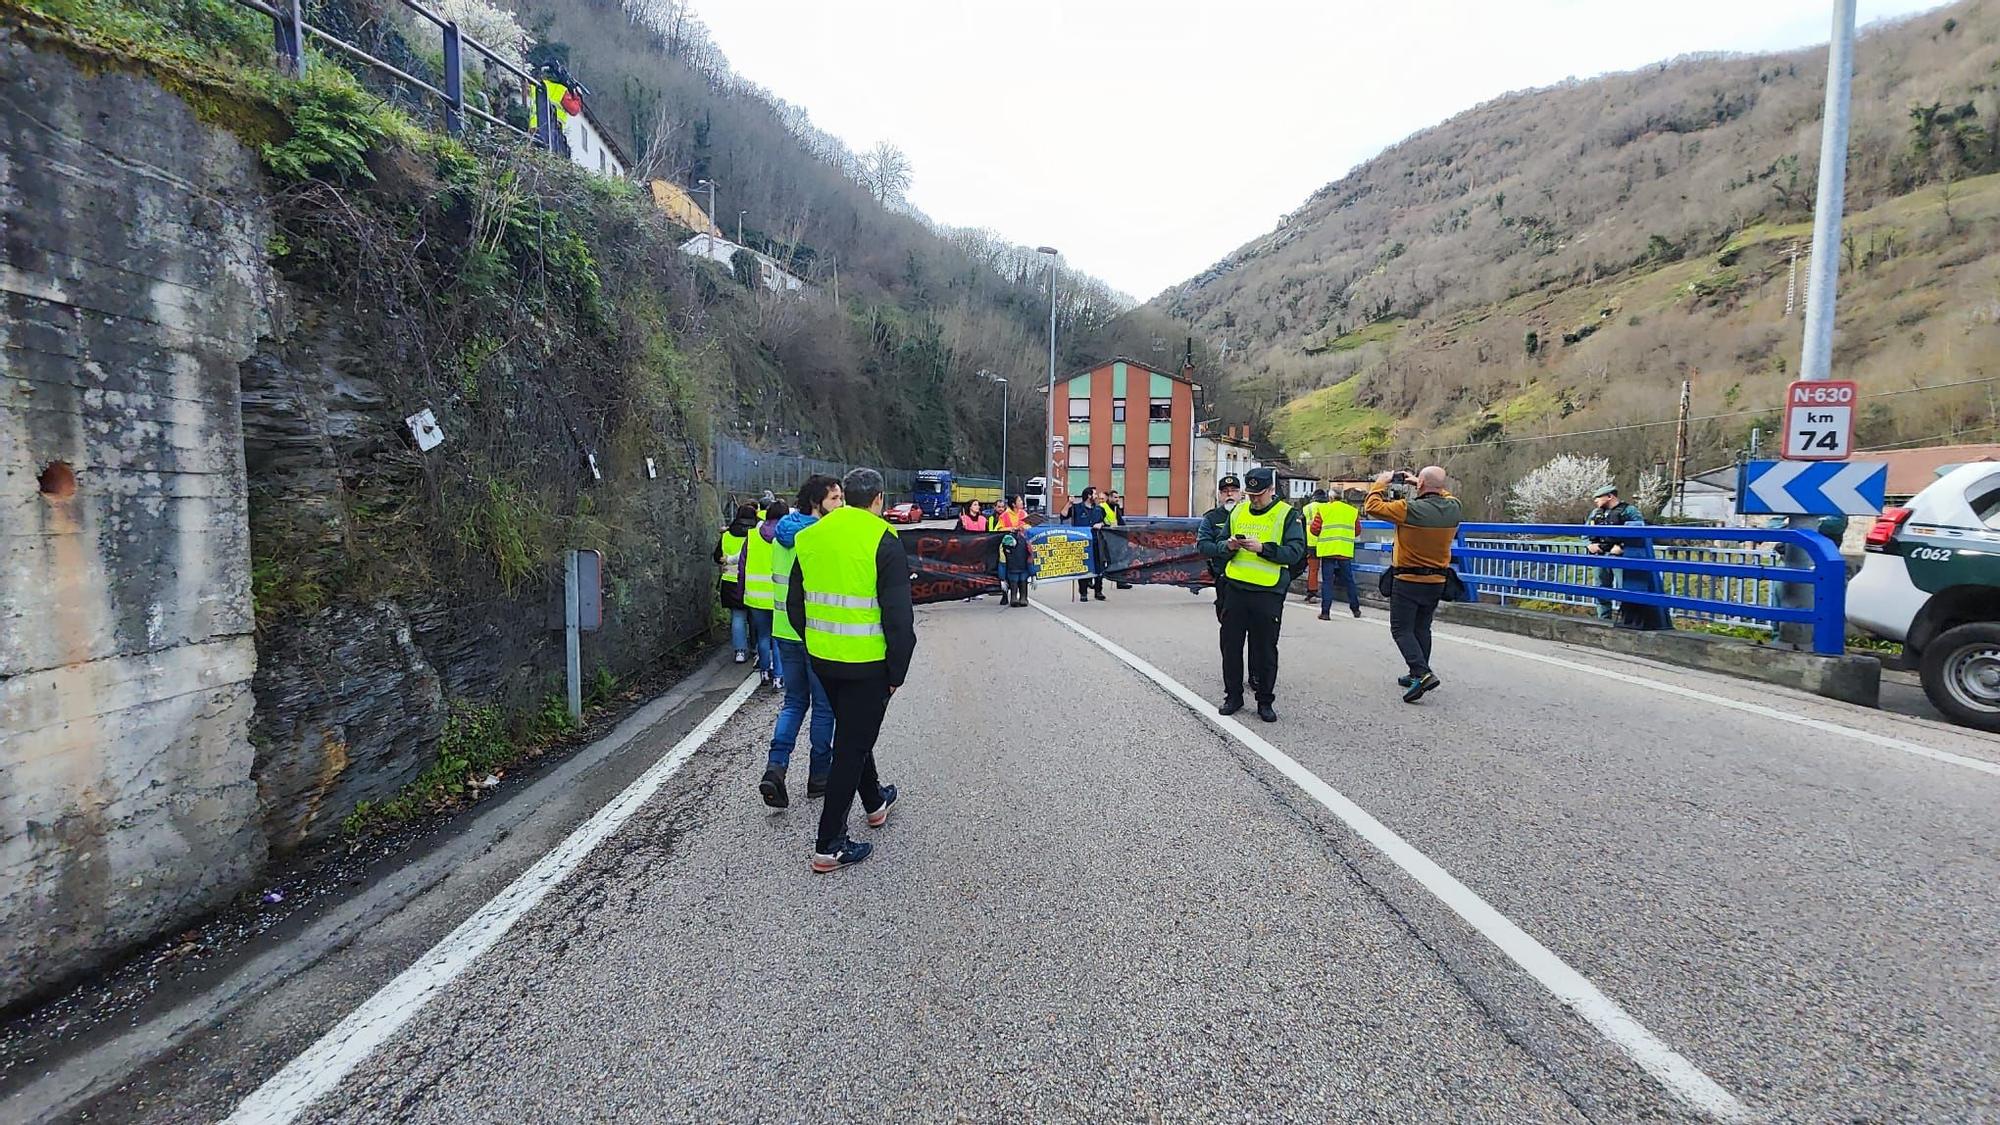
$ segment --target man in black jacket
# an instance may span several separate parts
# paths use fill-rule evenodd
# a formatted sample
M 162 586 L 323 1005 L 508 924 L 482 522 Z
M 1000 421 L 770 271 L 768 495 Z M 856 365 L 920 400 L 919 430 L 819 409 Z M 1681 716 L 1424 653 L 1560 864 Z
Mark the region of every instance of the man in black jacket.
M 1232 715 L 1244 707 L 1244 647 L 1248 641 L 1249 686 L 1256 697 L 1258 717 L 1267 723 L 1278 720 L 1274 707 L 1279 631 L 1286 590 L 1294 573 L 1303 563 L 1307 546 L 1301 513 L 1276 497 L 1276 471 L 1260 466 L 1244 474 L 1249 500 L 1230 510 L 1226 539 L 1198 538 L 1198 551 L 1224 568 L 1220 588 L 1227 588 L 1221 626 L 1224 701 L 1218 710 L 1222 716 Z
M 1241 481 L 1234 473 L 1221 476 L 1217 485 L 1217 505 L 1204 514 L 1197 536 L 1197 549 L 1206 559 L 1206 566 L 1214 582 L 1216 616 L 1219 624 L 1224 617 L 1224 603 L 1227 587 L 1224 581 L 1224 556 L 1220 550 L 1204 546 L 1204 544 L 1220 544 L 1230 537 L 1228 527 L 1231 510 L 1241 501 Z M 1198 594 L 1198 588 L 1190 591 Z
M 845 504 L 797 534 L 794 568 L 786 602 L 786 614 L 805 642 L 813 670 L 826 690 L 835 720 L 832 760 L 811 868 L 822 874 L 865 860 L 873 845 L 848 838 L 846 821 L 858 793 L 870 828 L 883 827 L 897 798 L 896 786 L 880 784 L 873 752 L 890 698 L 904 682 L 916 645 L 909 559 L 893 528 L 882 519 L 884 478 L 876 470 L 859 467 L 841 481 Z

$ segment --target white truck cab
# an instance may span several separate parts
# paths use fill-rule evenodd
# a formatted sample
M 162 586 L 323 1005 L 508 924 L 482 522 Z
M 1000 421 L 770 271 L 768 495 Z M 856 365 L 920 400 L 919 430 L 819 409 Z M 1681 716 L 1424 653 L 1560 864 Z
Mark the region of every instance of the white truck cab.
M 1956 723 L 2000 732 L 2000 463 L 1985 462 L 1947 467 L 1905 506 L 1886 508 L 1867 536 L 1862 570 L 1848 585 L 1846 617 L 1851 626 L 1904 645 L 1906 660 L 1918 669 L 1927 697 Z

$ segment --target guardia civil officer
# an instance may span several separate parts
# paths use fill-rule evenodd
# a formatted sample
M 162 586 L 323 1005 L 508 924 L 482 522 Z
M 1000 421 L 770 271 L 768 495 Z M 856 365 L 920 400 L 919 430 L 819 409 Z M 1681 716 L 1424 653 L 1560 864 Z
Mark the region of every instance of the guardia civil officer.
M 1274 705 L 1278 658 L 1278 639 L 1285 592 L 1292 576 L 1304 562 L 1306 547 L 1303 520 L 1291 505 L 1277 499 L 1275 470 L 1259 466 L 1244 474 L 1248 499 L 1229 512 L 1228 537 L 1220 541 L 1198 538 L 1198 550 L 1207 557 L 1223 560 L 1222 588 L 1224 601 L 1220 634 L 1225 698 L 1218 713 L 1232 715 L 1244 707 L 1244 646 L 1248 643 L 1249 682 L 1261 720 L 1276 722 Z
M 827 873 L 866 859 L 873 845 L 849 839 L 846 821 L 858 793 L 870 828 L 883 827 L 897 798 L 896 786 L 879 784 L 874 749 L 890 698 L 903 683 L 916 645 L 908 555 L 892 527 L 882 518 L 884 481 L 878 470 L 857 467 L 840 482 L 844 503 L 801 531 L 794 540 L 795 558 L 786 609 L 793 627 L 804 636 L 811 668 L 824 686 L 834 715 L 833 754 L 811 867 L 814 872 Z
M 1230 536 L 1228 528 L 1231 511 L 1242 501 L 1241 479 L 1234 473 L 1222 475 L 1217 484 L 1217 505 L 1205 513 L 1197 537 L 1197 550 L 1206 558 L 1206 566 L 1214 582 L 1216 615 L 1219 625 L 1223 618 L 1226 590 L 1224 575 L 1227 553 L 1218 546 L 1213 549 L 1202 544 L 1220 544 Z M 1198 594 L 1198 588 L 1190 591 Z

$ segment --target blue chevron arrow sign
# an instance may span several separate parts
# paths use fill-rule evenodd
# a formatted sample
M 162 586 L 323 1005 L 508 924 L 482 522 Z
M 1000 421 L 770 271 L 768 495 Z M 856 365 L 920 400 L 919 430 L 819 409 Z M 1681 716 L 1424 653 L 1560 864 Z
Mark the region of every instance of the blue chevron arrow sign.
M 1885 502 L 1887 466 L 1885 462 L 1749 461 L 1740 466 L 1737 493 L 1737 512 L 1748 515 L 1773 514 L 1804 515 L 1879 515 Z

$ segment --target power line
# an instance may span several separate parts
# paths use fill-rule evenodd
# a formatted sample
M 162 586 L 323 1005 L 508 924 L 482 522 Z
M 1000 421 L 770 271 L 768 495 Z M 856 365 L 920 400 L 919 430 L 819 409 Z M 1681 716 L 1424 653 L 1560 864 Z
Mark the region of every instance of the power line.
M 1391 447 L 1379 452 L 1390 454 L 1448 452 L 1502 445 L 1600 435 L 1661 426 L 1676 426 L 1679 420 L 1675 418 L 1623 424 L 1615 426 L 1551 434 L 1496 438 L 1489 441 L 1460 443 L 1427 447 Z M 1985 378 L 1901 389 L 1860 396 L 1864 398 L 1881 398 L 1913 393 L 2000 382 L 2000 377 Z M 1779 408 L 1764 408 L 1690 417 L 1689 423 L 1774 414 Z M 1297 460 L 1316 461 L 1327 457 L 1350 459 L 1372 455 L 1358 453 L 1307 454 Z

